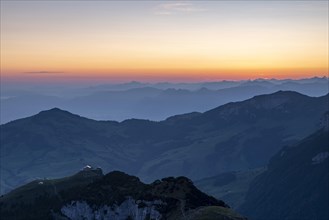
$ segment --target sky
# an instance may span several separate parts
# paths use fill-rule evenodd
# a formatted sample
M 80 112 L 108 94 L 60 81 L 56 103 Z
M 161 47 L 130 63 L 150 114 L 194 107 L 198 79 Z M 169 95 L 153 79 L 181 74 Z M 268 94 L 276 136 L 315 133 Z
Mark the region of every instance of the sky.
M 207 81 L 228 79 L 232 80 L 262 78 L 301 78 L 328 75 L 328 1 L 1 1 L 1 80 L 26 81 L 108 80 L 117 81 Z

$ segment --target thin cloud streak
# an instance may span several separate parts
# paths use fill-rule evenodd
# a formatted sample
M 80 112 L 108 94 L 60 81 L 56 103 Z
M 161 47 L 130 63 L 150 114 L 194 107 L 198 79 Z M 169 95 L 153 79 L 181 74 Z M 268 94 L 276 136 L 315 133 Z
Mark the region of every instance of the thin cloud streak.
M 55 71 L 30 71 L 28 72 L 23 72 L 26 74 L 52 74 L 63 73 L 65 72 Z
M 160 15 L 168 15 L 180 13 L 184 13 L 201 12 L 206 11 L 208 10 L 204 8 L 200 8 L 191 3 L 187 2 L 176 2 L 174 3 L 168 3 L 162 4 L 157 7 L 155 11 L 155 14 Z

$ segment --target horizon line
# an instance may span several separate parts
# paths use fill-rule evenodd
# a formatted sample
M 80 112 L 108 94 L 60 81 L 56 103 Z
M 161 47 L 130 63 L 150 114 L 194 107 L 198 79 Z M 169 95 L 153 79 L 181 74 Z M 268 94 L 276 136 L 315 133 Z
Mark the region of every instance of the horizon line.
M 317 75 L 306 77 L 306 76 L 285 78 L 275 77 L 254 77 L 237 79 L 233 77 L 234 78 L 216 79 L 209 79 L 199 80 L 193 79 L 177 80 L 173 79 L 169 80 L 162 80 L 150 79 L 146 80 L 134 79 L 126 80 L 122 79 L 100 78 L 96 78 L 92 79 L 88 78 L 79 78 L 75 77 L 71 78 L 53 80 L 45 79 L 44 80 L 40 79 L 39 80 L 31 79 L 27 80 L 8 77 L 4 77 L 0 75 L 1 81 L 0 79 L 0 84 L 4 85 L 8 83 L 13 84 L 13 83 L 24 84 L 38 84 L 42 83 L 53 84 L 92 84 L 96 85 L 107 84 L 127 84 L 131 83 L 152 84 L 159 84 L 163 83 L 178 84 L 182 83 L 189 84 L 205 83 L 228 82 L 241 82 L 262 80 L 266 81 L 267 80 L 286 81 L 284 80 L 296 80 L 319 79 L 329 79 L 329 75 Z

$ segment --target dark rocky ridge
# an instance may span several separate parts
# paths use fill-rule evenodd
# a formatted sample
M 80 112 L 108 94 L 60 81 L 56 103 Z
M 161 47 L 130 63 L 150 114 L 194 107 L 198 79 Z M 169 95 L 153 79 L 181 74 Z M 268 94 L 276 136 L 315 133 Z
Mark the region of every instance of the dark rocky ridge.
M 191 180 L 185 177 L 181 177 L 175 178 L 171 177 L 158 180 L 151 184 L 144 184 L 137 177 L 131 176 L 122 172 L 116 171 L 104 175 L 98 170 L 89 169 L 81 171 L 77 174 L 67 178 L 51 180 L 40 180 L 32 182 L 13 191 L 5 195 L 0 198 L 0 216 L 5 219 L 26 220 L 68 219 L 77 220 L 82 218 L 91 219 L 98 218 L 107 220 L 111 219 L 107 210 L 116 210 L 113 215 L 117 216 L 121 215 L 127 219 L 166 219 L 170 220 L 183 219 L 184 216 L 190 216 L 189 219 L 205 219 L 209 213 L 214 220 L 244 220 L 245 218 L 237 214 L 233 211 L 222 201 L 216 199 L 203 193 L 194 186 Z M 144 213 L 145 218 L 136 215 L 137 212 Z M 112 207 L 108 209 L 105 207 Z

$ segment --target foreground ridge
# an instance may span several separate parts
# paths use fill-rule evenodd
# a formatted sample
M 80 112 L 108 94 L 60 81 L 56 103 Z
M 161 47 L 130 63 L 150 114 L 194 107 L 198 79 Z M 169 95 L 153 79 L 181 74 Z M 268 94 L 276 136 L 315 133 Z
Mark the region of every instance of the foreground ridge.
M 157 180 L 150 184 L 146 184 L 140 181 L 138 177 L 132 176 L 119 171 L 114 171 L 104 175 L 100 168 L 94 168 L 87 166 L 76 174 L 72 176 L 59 179 L 47 180 L 36 180 L 18 188 L 1 197 L 0 202 L 0 206 L 1 210 L 0 215 L 6 219 L 16 219 L 14 220 L 26 219 L 43 220 L 48 219 L 59 220 L 100 219 L 108 220 L 113 219 L 128 219 L 141 220 L 152 219 L 156 220 L 165 219 L 171 220 L 178 219 L 192 219 L 244 220 L 246 219 L 233 211 L 222 201 L 207 195 L 196 188 L 190 179 L 183 177 L 170 177 Z

